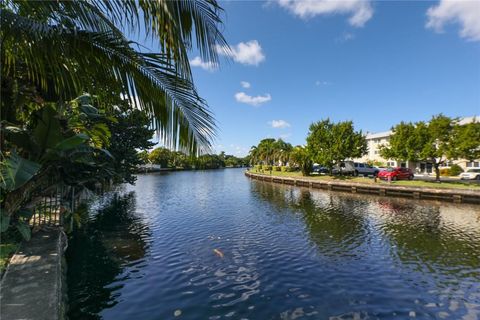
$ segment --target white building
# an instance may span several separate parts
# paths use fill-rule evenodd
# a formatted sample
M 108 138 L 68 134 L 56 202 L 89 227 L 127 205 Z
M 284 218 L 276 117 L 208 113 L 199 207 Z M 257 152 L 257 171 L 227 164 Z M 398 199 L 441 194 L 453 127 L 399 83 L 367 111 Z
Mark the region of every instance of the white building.
M 360 158 L 354 160 L 360 162 L 369 162 L 371 161 L 381 163 L 381 165 L 389 167 L 407 167 L 413 170 L 417 173 L 425 173 L 429 174 L 434 173 L 434 168 L 432 163 L 428 162 L 420 162 L 410 161 L 398 162 L 394 160 L 383 158 L 380 154 L 380 149 L 382 145 L 388 145 L 390 137 L 393 133 L 392 131 L 385 131 L 387 132 L 371 133 L 367 133 L 366 137 L 368 148 L 367 154 Z M 480 159 L 472 162 L 464 159 L 457 159 L 459 160 L 448 161 L 440 166 L 442 168 L 447 168 L 453 164 L 458 164 L 462 169 L 475 168 L 480 168 Z M 473 116 L 471 117 L 467 117 L 460 119 L 458 123 L 461 125 L 473 122 L 476 119 L 480 119 L 479 117 Z

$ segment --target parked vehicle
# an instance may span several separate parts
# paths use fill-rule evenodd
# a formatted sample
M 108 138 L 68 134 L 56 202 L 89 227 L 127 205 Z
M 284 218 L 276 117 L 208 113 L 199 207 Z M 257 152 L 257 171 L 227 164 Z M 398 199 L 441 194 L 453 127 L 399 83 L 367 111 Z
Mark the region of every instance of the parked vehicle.
M 380 170 L 379 169 L 369 165 L 365 163 L 359 163 L 355 162 L 354 164 L 355 170 L 354 175 L 357 176 L 359 175 L 368 176 L 370 175 L 377 176 Z
M 349 175 L 355 175 L 355 169 L 354 162 L 352 161 L 343 161 L 345 162 L 341 162 L 339 165 L 335 165 L 332 171 L 334 175 L 338 174 Z
M 389 179 L 393 181 L 404 179 L 412 180 L 414 178 L 414 174 L 412 170 L 408 168 L 405 168 L 398 167 L 394 168 L 388 168 L 387 170 L 381 171 L 378 174 L 378 178 L 385 180 Z
M 467 171 L 460 174 L 460 179 L 464 180 L 468 179 L 469 180 L 480 180 L 480 169 L 468 169 Z
M 323 174 L 327 174 L 329 173 L 329 169 L 325 167 L 315 164 L 314 164 L 312 169 L 312 173 Z

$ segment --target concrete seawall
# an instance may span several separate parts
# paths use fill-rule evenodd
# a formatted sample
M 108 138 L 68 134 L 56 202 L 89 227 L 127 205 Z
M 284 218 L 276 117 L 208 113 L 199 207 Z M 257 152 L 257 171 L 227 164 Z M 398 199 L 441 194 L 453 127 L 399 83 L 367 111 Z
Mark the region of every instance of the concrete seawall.
M 368 184 L 355 182 L 337 181 L 324 181 L 306 178 L 296 178 L 272 176 L 263 174 L 259 174 L 246 171 L 245 175 L 250 178 L 258 180 L 290 185 L 307 187 L 328 190 L 356 193 L 361 193 L 385 196 L 407 197 L 417 199 L 439 200 L 460 203 L 467 203 L 480 204 L 480 191 L 442 188 L 414 187 L 388 185 Z
M 1 282 L 0 307 L 0 319 L 11 320 L 18 319 L 53 320 L 64 319 L 66 309 L 65 300 L 65 270 L 64 251 L 66 244 L 66 238 L 59 228 L 34 233 L 31 240 L 22 244 L 18 252 L 12 257 Z

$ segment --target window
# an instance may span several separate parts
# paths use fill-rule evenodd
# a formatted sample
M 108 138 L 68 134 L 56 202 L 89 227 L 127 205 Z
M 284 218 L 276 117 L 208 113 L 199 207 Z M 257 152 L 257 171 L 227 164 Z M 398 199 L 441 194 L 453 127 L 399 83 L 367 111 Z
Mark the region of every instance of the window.
M 472 167 L 480 167 L 480 162 L 476 161 L 472 162 L 468 162 L 467 161 L 466 166 L 471 168 Z

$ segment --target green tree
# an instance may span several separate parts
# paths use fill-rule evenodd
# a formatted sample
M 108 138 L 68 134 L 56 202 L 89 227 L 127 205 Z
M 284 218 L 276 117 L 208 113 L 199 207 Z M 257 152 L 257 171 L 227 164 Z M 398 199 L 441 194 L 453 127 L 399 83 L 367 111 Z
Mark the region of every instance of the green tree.
M 355 132 L 352 121 L 347 121 L 336 123 L 332 122 L 328 119 L 311 124 L 309 133 L 307 137 L 307 146 L 311 153 L 313 161 L 320 163 L 329 168 L 330 174 L 332 174 L 334 164 L 338 164 L 348 158 L 357 158 L 363 156 L 367 151 L 367 143 L 365 138 L 361 131 Z
M 115 109 L 113 115 L 115 119 L 108 124 L 111 134 L 110 144 L 107 149 L 112 154 L 113 158 L 112 165 L 115 173 L 114 182 L 120 183 L 125 182 L 133 184 L 136 179 L 134 175 L 138 166 L 145 161 L 139 157 L 138 150 L 146 151 L 154 145 L 150 140 L 155 131 L 149 128 L 151 122 L 142 110 L 130 110 L 125 107 L 122 109 Z
M 168 168 L 172 158 L 172 153 L 169 149 L 162 147 L 158 147 L 151 151 L 148 157 L 149 161 L 154 164 L 160 165 L 163 168 Z
M 259 160 L 265 164 L 270 165 L 272 165 L 274 160 L 275 150 L 275 139 L 269 138 L 261 140 L 257 147 L 258 151 L 258 156 Z
M 145 164 L 149 163 L 149 152 L 147 150 L 143 150 L 139 152 L 138 152 L 137 156 L 140 162 L 140 164 Z
M 455 121 L 448 117 L 441 114 L 433 117 L 427 124 L 421 122 L 417 123 L 416 129 L 418 138 L 421 142 L 422 148 L 420 151 L 419 156 L 420 160 L 432 162 L 434 167 L 437 181 L 440 181 L 440 173 L 439 166 L 455 156 L 454 145 L 452 137 Z
M 457 127 L 456 120 L 441 114 L 435 116 L 427 123 L 423 122 L 411 123 L 401 123 L 392 128 L 393 134 L 390 139 L 389 146 L 383 146 L 381 149 L 381 155 L 387 158 L 392 158 L 398 160 L 423 161 L 431 162 L 433 164 L 436 176 L 436 180 L 440 181 L 440 173 L 439 166 L 447 161 L 456 158 L 459 154 L 456 149 L 456 144 L 454 140 L 454 128 Z M 462 129 L 457 130 L 459 133 Z
M 480 122 L 474 121 L 474 122 L 462 125 L 458 125 L 454 126 L 453 133 L 452 152 L 456 158 L 466 159 L 472 161 L 480 158 Z
M 389 140 L 389 145 L 380 145 L 380 155 L 386 159 L 394 159 L 397 161 L 414 161 L 418 159 L 422 146 L 423 141 L 416 133 L 416 128 L 414 124 L 410 122 L 410 123 L 401 122 L 401 123 L 392 128 L 392 134 Z
M 291 152 L 293 148 L 291 144 L 286 142 L 281 139 L 278 139 L 278 140 L 274 142 L 273 149 L 274 147 L 273 155 L 275 164 L 281 163 L 281 165 L 283 165 L 289 161 L 290 155 Z
M 306 147 L 301 146 L 297 146 L 292 149 L 292 150 L 290 155 L 291 159 L 295 165 L 299 166 L 302 173 L 302 175 L 307 176 L 311 173 L 313 164 L 312 158 L 311 156 L 312 152 Z

